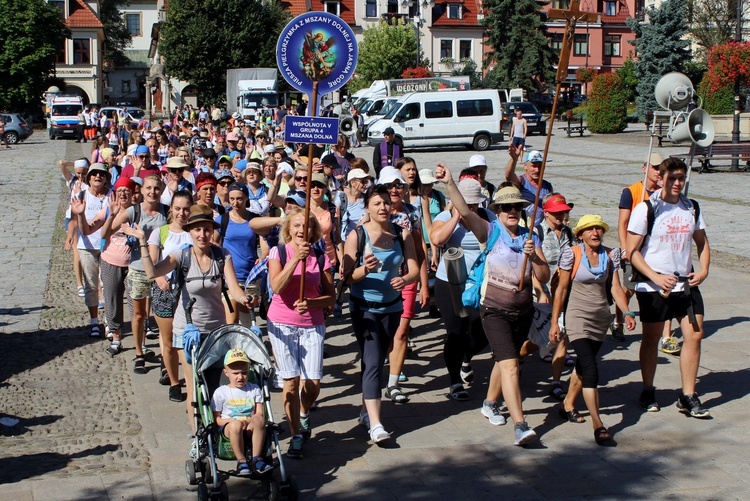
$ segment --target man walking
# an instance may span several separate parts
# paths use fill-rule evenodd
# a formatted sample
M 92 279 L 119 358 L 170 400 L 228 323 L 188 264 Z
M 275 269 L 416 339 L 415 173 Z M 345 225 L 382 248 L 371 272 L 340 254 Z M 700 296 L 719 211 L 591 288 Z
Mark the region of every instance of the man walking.
M 627 254 L 632 264 L 644 278 L 635 285 L 643 328 L 640 361 L 643 386 L 640 401 L 645 411 L 654 412 L 660 410 L 655 395 L 654 381 L 657 362 L 657 346 L 665 322 L 673 318 L 679 322 L 684 340 L 680 358 L 681 388 L 677 404 L 678 411 L 697 418 L 710 418 L 709 410 L 703 408 L 695 390 L 703 330 L 704 304 L 698 287 L 709 274 L 710 250 L 705 231 L 705 223 L 698 204 L 681 193 L 686 183 L 687 168 L 683 160 L 668 158 L 662 162 L 659 169 L 663 186 L 632 211 L 627 230 Z M 691 255 L 691 239 L 696 245 L 701 267 L 697 272 L 693 270 Z

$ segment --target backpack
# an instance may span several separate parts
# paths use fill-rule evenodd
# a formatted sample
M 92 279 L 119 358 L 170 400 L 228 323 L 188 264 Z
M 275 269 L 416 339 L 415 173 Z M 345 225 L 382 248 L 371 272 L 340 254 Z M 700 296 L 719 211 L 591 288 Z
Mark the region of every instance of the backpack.
M 134 210 L 134 215 L 133 222 L 140 225 L 142 216 L 141 209 L 141 204 L 137 204 L 133 206 Z M 159 212 L 167 219 L 170 209 L 168 205 L 160 203 L 159 206 Z
M 356 232 L 357 242 L 357 249 L 354 261 L 354 265 L 347 275 L 339 282 L 339 290 L 337 294 L 337 301 L 341 301 L 344 293 L 349 285 L 348 282 L 350 280 L 355 268 L 357 267 L 364 253 L 364 249 L 366 245 L 366 238 L 363 225 L 359 225 L 353 230 Z M 401 228 L 391 223 L 394 230 L 395 241 L 398 242 L 403 254 L 404 244 L 402 230 Z M 402 267 L 401 271 L 403 275 L 405 263 L 402 263 Z
M 647 231 L 646 236 L 650 236 L 652 232 L 655 221 L 655 211 L 650 199 L 650 198 L 644 201 L 647 207 Z M 696 226 L 700 216 L 700 207 L 697 201 L 687 198 L 690 203 L 688 207 L 694 218 Z M 632 273 L 630 279 L 633 282 L 645 282 L 649 281 L 648 278 L 633 266 L 632 267 Z M 645 241 L 645 237 L 641 247 L 642 248 Z
M 326 254 L 325 251 L 318 248 L 313 247 L 314 255 L 315 255 L 321 277 L 325 271 L 325 258 Z M 286 245 L 282 243 L 283 244 L 276 245 L 279 253 L 279 259 L 283 270 L 285 266 L 287 261 Z
M 173 296 L 175 308 L 179 302 L 181 292 L 187 281 L 209 278 L 215 277 L 199 277 L 187 279 L 192 260 L 192 245 L 188 245 L 182 249 L 179 265 L 174 271 L 171 279 L 174 292 Z M 231 314 L 233 309 L 229 299 L 228 290 L 224 273 L 225 258 L 221 247 L 211 245 L 212 260 L 216 261 L 219 269 L 219 277 L 222 282 L 222 293 Z
M 477 258 L 468 274 L 464 291 L 462 295 L 462 302 L 465 307 L 478 310 L 482 299 L 481 291 L 485 275 L 485 266 L 487 256 L 496 243 L 500 236 L 500 229 L 496 220 L 491 224 L 489 233 L 485 248 Z

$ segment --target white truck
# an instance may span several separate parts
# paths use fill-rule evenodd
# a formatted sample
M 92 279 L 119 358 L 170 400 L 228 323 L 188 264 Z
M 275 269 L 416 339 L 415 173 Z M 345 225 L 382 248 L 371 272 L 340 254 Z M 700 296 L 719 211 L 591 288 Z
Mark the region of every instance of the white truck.
M 48 124 L 48 130 L 49 138 L 53 140 L 66 137 L 78 138 L 78 112 L 83 110 L 84 105 L 81 97 L 76 95 L 56 95 L 51 98 L 49 119 Z
M 238 69 L 228 69 L 226 82 L 227 94 L 227 111 L 231 114 L 235 112 L 239 113 L 242 118 L 250 120 L 257 120 L 261 115 L 268 114 L 273 115 L 273 108 L 279 104 L 278 86 L 277 81 L 278 72 L 276 68 L 242 68 Z

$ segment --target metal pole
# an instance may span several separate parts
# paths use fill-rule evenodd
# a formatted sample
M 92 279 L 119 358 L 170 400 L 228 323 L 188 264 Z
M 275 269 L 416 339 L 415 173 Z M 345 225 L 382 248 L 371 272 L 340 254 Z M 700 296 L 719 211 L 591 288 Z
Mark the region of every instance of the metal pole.
M 303 233 L 307 239 L 309 228 L 309 221 L 311 210 L 311 188 L 313 161 L 314 143 L 310 143 L 308 149 L 307 178 L 307 182 L 305 199 L 304 224 Z M 312 108 L 308 116 L 313 117 L 317 117 L 317 108 L 318 80 L 313 80 L 312 94 L 308 106 Z M 304 295 L 306 270 L 306 260 L 301 262 L 302 266 L 302 271 L 300 279 L 300 295 L 299 300 L 301 303 L 304 299 Z
M 740 141 L 740 117 L 741 107 L 740 84 L 739 78 L 736 78 L 734 84 L 734 111 L 732 137 L 732 143 L 737 145 Z M 735 39 L 738 43 L 742 41 L 742 0 L 737 0 L 736 22 L 735 31 Z M 739 171 L 739 156 L 732 159 L 730 171 Z

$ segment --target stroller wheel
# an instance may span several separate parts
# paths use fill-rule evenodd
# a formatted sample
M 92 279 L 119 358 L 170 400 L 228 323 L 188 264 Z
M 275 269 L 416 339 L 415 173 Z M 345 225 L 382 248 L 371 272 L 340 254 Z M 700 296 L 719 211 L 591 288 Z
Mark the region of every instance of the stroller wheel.
M 272 480 L 268 482 L 268 501 L 278 501 L 279 497 L 280 490 L 278 481 Z
M 220 492 L 218 498 L 221 501 L 229 501 L 229 494 L 228 487 L 225 481 L 220 484 Z
M 209 484 L 213 484 L 212 472 L 208 461 L 205 460 L 200 463 L 200 466 L 202 479 L 205 483 Z
M 298 488 L 296 480 L 293 475 L 289 475 L 286 482 L 280 485 L 280 493 L 290 501 L 296 501 L 298 498 Z
M 196 467 L 195 463 L 191 460 L 187 460 L 185 463 L 185 474 L 189 485 L 194 485 L 198 484 L 196 472 Z
M 208 486 L 204 483 L 200 483 L 199 485 L 198 483 L 198 488 L 197 492 L 198 498 L 199 501 L 209 501 L 210 499 L 209 491 Z

